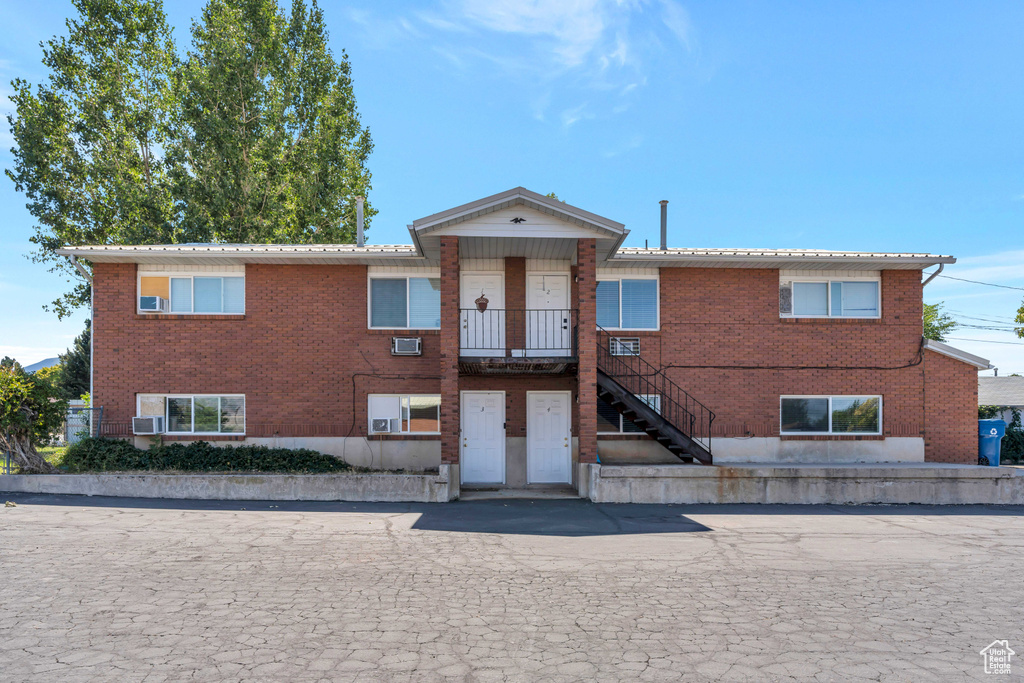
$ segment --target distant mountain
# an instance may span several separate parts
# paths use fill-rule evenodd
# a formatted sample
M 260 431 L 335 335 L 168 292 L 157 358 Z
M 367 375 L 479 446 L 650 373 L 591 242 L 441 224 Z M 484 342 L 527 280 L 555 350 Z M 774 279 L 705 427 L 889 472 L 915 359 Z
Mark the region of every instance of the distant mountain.
M 54 358 L 49 358 L 28 366 L 24 366 L 24 370 L 27 372 L 34 372 L 41 369 L 51 367 L 59 364 L 60 360 L 59 357 L 52 357 Z

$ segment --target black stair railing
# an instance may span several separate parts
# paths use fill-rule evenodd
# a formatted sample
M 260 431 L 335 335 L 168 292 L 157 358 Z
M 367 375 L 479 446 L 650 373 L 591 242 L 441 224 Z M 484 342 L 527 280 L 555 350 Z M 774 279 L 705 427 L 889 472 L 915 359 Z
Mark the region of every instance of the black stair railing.
M 618 343 L 618 338 L 599 326 L 598 333 L 598 369 L 634 395 L 649 397 L 647 403 L 670 424 L 711 453 L 711 429 L 715 416 L 714 412 L 705 406 L 626 345 Z

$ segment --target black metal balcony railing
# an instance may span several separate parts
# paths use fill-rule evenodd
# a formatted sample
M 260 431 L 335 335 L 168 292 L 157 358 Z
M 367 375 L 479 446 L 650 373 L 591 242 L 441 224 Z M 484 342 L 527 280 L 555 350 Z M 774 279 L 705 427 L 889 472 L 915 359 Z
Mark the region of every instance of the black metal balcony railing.
M 575 357 L 577 352 L 577 311 L 570 309 L 487 309 L 483 311 L 474 309 L 460 309 L 460 355 L 502 357 Z

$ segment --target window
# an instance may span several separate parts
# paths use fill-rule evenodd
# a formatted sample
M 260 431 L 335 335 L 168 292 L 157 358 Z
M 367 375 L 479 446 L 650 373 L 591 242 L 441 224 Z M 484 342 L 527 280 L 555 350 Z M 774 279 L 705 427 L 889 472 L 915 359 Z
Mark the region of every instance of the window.
M 611 405 L 602 400 L 597 400 L 597 433 L 611 434 L 622 433 L 644 433 L 643 431 L 616 411 Z M 660 413 L 660 395 L 636 395 L 656 412 Z
M 370 282 L 370 328 L 407 329 L 440 329 L 440 279 L 423 277 L 371 277 Z
M 392 421 L 391 432 L 410 434 L 440 434 L 440 395 L 401 395 L 369 394 L 368 399 L 368 416 L 372 434 L 373 419 L 387 419 Z
M 598 326 L 608 329 L 658 329 L 658 279 L 648 279 L 603 279 L 598 281 L 596 293 L 597 319 Z
M 153 417 L 162 416 L 165 420 L 165 432 L 170 433 L 215 434 L 220 433 L 243 434 L 245 430 L 245 395 L 139 395 L 137 411 L 139 417 Z
M 792 281 L 792 306 L 791 311 L 782 308 L 783 315 L 810 317 L 879 317 L 880 308 L 879 289 L 879 280 L 830 281 Z M 781 286 L 784 295 L 789 283 L 783 282 Z M 779 298 L 784 301 L 786 296 Z
M 222 313 L 243 314 L 245 307 L 245 278 L 241 276 L 214 276 L 173 275 L 169 276 L 139 276 L 138 312 L 218 314 Z
M 781 434 L 881 434 L 881 396 L 783 396 L 781 400 Z

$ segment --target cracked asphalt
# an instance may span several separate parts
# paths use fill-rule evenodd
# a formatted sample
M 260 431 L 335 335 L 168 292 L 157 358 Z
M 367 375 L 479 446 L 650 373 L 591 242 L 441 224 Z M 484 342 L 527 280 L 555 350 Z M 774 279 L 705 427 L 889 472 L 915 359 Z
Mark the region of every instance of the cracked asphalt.
M 462 502 L 447 505 L 167 501 L 5 494 L 17 507 L 0 508 L 0 681 L 179 681 L 706 680 L 948 681 L 985 679 L 979 650 L 998 637 L 1024 653 L 1024 507 L 600 506 L 575 500 Z M 1024 674 L 1024 663 L 1014 662 L 1014 675 Z

